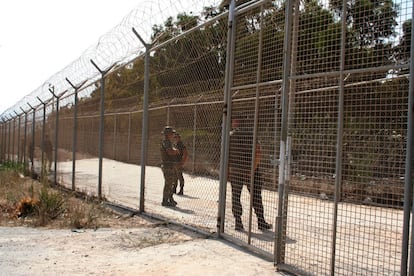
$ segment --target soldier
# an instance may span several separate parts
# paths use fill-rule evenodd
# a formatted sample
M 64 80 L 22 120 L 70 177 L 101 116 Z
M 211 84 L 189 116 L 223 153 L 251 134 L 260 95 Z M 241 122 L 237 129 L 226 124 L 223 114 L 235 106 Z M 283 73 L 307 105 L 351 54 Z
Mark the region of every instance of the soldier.
M 161 134 L 164 134 L 164 138 L 161 143 L 160 152 L 161 150 L 162 163 L 161 167 L 162 169 L 165 181 L 164 185 L 163 194 L 162 206 L 171 206 L 173 207 L 177 205 L 177 203 L 173 198 L 173 187 L 176 182 L 177 178 L 176 161 L 179 154 L 179 150 L 174 147 L 174 140 L 175 130 L 170 126 L 165 126 Z
M 177 172 L 177 180 L 174 185 L 173 191 L 177 194 L 177 190 L 178 182 L 180 183 L 180 190 L 177 195 L 183 195 L 184 182 L 183 171 L 183 167 L 188 157 L 188 152 L 186 147 L 182 141 L 181 142 L 181 137 L 179 133 L 175 133 L 176 143 L 176 147 L 179 151 L 179 155 L 177 155 L 177 166 L 176 164 Z
M 242 212 L 242 205 L 240 199 L 243 185 L 246 185 L 251 196 L 253 196 L 253 207 L 258 220 L 258 227 L 260 231 L 271 229 L 272 225 L 266 222 L 264 218 L 264 210 L 262 200 L 262 192 L 263 180 L 259 168 L 261 156 L 261 150 L 259 142 L 255 144 L 255 151 L 256 155 L 252 159 L 253 139 L 253 133 L 250 129 L 241 127 L 239 119 L 233 119 L 232 124 L 233 129 L 230 134 L 229 176 L 232 190 L 232 212 L 235 218 L 235 230 L 240 231 L 244 230 L 241 218 Z M 250 188 L 251 168 L 253 162 L 253 192 Z

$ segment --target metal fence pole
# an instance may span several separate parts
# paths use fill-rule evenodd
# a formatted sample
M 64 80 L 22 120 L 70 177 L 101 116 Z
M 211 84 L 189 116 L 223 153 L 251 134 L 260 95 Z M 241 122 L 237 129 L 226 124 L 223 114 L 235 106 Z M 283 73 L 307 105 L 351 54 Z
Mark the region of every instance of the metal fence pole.
M 6 158 L 6 149 L 7 131 L 7 121 L 3 116 L 2 118 L 2 127 L 3 131 L 2 136 L 2 152 L 1 161 L 4 162 L 6 161 L 5 156 Z
M 344 121 L 344 96 L 345 90 L 344 86 L 345 78 L 344 72 L 345 68 L 346 39 L 347 24 L 345 18 L 347 14 L 347 5 L 346 1 L 343 1 L 342 10 L 341 36 L 340 68 L 339 81 L 339 87 L 338 104 L 337 127 L 338 125 L 337 133 L 336 152 L 335 175 L 334 204 L 334 211 L 332 219 L 332 237 L 331 260 L 330 268 L 331 272 L 331 276 L 335 274 L 336 247 L 337 233 L 338 208 L 338 204 L 342 199 L 342 175 L 343 153 L 343 143 Z
M 19 163 L 21 159 L 20 156 L 20 136 L 21 120 L 21 114 L 18 114 L 15 110 L 14 112 L 18 118 L 18 122 L 17 137 L 16 141 L 17 143 L 17 163 Z
M 113 138 L 113 159 L 116 160 L 116 149 L 117 145 L 116 145 L 117 129 L 117 114 L 114 114 L 114 121 Z
M 144 90 L 143 113 L 143 117 L 142 121 L 143 127 L 142 133 L 141 148 L 141 181 L 140 198 L 140 202 L 139 211 L 144 213 L 145 191 L 145 169 L 147 161 L 148 127 L 148 116 L 149 110 L 148 112 L 149 98 L 149 74 L 150 52 L 151 44 L 147 44 L 141 37 L 134 28 L 131 29 L 144 46 L 146 50 L 145 54 L 145 58 L 144 83 Z
M 105 71 L 100 69 L 92 59 L 90 61 L 93 65 L 101 74 L 101 83 L 100 104 L 100 115 L 99 136 L 99 163 L 98 190 L 98 198 L 101 199 L 102 197 L 102 170 L 103 161 L 104 133 L 104 122 L 105 100 L 105 77 L 107 73 L 111 70 L 114 65 L 113 65 Z
M 2 160 L 4 162 L 8 161 L 7 160 L 7 156 L 6 158 L 7 152 L 7 147 L 8 127 L 8 121 L 6 116 L 5 116 L 2 118 L 3 122 L 3 127 L 4 131 L 3 136 L 3 150 L 2 155 L 3 153 Z
M 2 122 L 0 122 L 0 142 L 1 140 L 0 149 L 0 162 L 1 164 L 3 160 L 2 155 L 3 157 L 3 139 L 4 127 L 4 123 Z
M 224 98 L 222 122 L 221 145 L 220 158 L 219 189 L 219 200 L 217 220 L 217 235 L 220 236 L 224 231 L 224 227 L 225 209 L 227 181 L 228 167 L 227 168 L 229 149 L 229 130 L 231 115 L 231 88 L 233 81 L 234 59 L 235 45 L 236 29 L 235 6 L 235 0 L 231 0 L 229 7 L 227 39 L 226 60 L 226 65 L 224 87 Z
M 285 29 L 285 33 L 283 45 L 283 72 L 281 105 L 282 109 L 281 125 L 280 154 L 278 193 L 279 197 L 278 206 L 278 211 L 276 219 L 275 260 L 275 264 L 279 264 L 284 262 L 285 240 L 283 236 L 285 232 L 284 225 L 284 214 L 287 212 L 285 204 L 285 186 L 286 160 L 288 136 L 289 95 L 291 66 L 291 57 L 292 47 L 291 43 L 292 37 L 291 38 L 292 30 L 292 19 L 293 2 L 292 0 L 288 0 L 286 6 Z
M 42 181 L 45 175 L 45 162 L 44 158 L 45 152 L 45 132 L 46 114 L 46 106 L 47 102 L 43 102 L 38 96 L 37 98 L 43 106 L 43 115 L 42 126 L 41 145 L 41 177 Z
M 401 275 L 407 275 L 407 259 L 409 254 L 409 264 L 408 269 L 410 275 L 414 274 L 414 244 L 412 241 L 409 249 L 411 253 L 408 250 L 408 246 L 410 238 L 409 233 L 410 217 L 414 210 L 413 201 L 413 173 L 414 160 L 413 162 L 414 154 L 414 78 L 414 59 L 410 59 L 409 91 L 408 98 L 407 131 L 406 156 L 405 168 L 404 205 L 403 232 L 401 267 Z M 414 51 L 414 32 L 411 32 L 411 38 L 410 53 L 412 58 Z M 414 236 L 414 226 L 412 221 L 411 224 L 411 241 Z M 414 27 L 414 22 L 412 19 L 411 24 L 412 31 Z M 414 15 L 414 7 L 412 7 L 412 18 Z M 410 207 L 411 208 L 411 215 L 410 213 Z
M 2 119 L 3 123 L 3 135 L 2 140 L 3 138 L 2 153 L 2 162 L 5 162 L 6 160 L 7 142 L 7 120 L 4 116 Z
M 23 145 L 23 150 L 22 148 L 23 154 L 23 158 L 22 158 L 24 166 L 24 170 L 26 173 L 26 161 L 27 163 L 26 156 L 26 150 L 27 144 L 26 146 L 27 134 L 27 118 L 28 114 L 27 113 L 24 109 L 20 107 L 20 108 L 23 112 L 25 114 L 24 129 Z
M 193 138 L 192 155 L 192 174 L 194 174 L 195 170 L 195 165 L 196 153 L 195 155 L 196 149 L 196 139 L 197 121 L 197 101 L 194 105 L 194 109 L 193 130 Z
M 32 114 L 32 136 L 31 147 L 29 147 L 30 151 L 29 155 L 31 160 L 31 173 L 33 176 L 34 170 L 34 157 L 35 139 L 35 119 L 36 121 L 35 114 L 36 108 L 32 107 L 29 103 L 27 103 L 30 108 L 31 108 L 33 113 Z
M 60 94 L 61 95 L 56 95 L 54 92 L 54 87 L 53 85 L 50 89 L 49 87 L 49 91 L 53 96 L 56 100 L 56 108 L 55 127 L 55 133 L 54 142 L 55 146 L 54 155 L 54 184 L 57 184 L 57 169 L 58 151 L 58 143 L 59 123 L 59 104 L 60 98 L 64 93 L 65 95 L 66 91 Z
M 3 163 L 4 161 L 4 152 L 5 146 L 4 148 L 5 142 L 5 122 L 3 116 L 1 119 L 1 144 L 0 151 L 1 149 L 0 162 Z
M 9 161 L 9 155 L 8 157 L 9 151 L 9 142 L 8 144 L 9 138 L 9 131 L 10 133 L 9 126 L 9 118 L 6 116 L 4 116 L 5 120 L 4 122 L 5 126 L 4 125 L 5 130 L 4 133 L 4 161 Z
M 254 186 L 255 170 L 254 162 L 251 163 L 250 170 L 250 191 L 253 191 L 250 193 L 249 212 L 249 217 L 248 244 L 251 244 L 252 232 L 252 223 L 254 199 L 254 194 L 253 194 L 255 190 Z M 262 57 L 263 43 L 263 21 L 261 19 L 259 29 L 260 29 L 259 34 L 259 41 L 257 57 L 258 63 L 257 61 L 256 80 L 256 84 L 260 84 L 261 78 Z M 253 144 L 251 145 L 256 145 L 258 138 L 257 132 L 258 130 L 259 103 L 260 91 L 258 85 L 256 85 L 255 90 L 255 106 L 254 113 L 253 136 Z M 251 156 L 255 158 L 257 149 L 256 146 L 252 146 L 251 152 Z M 261 5 L 260 18 L 264 17 L 263 16 L 263 5 Z
M 76 86 L 67 78 L 65 78 L 68 83 L 74 88 L 74 111 L 73 126 L 73 130 L 72 151 L 72 188 L 73 192 L 75 189 L 75 177 L 76 173 L 75 172 L 76 162 L 77 132 L 77 122 L 78 102 L 78 92 L 81 87 L 87 82 L 85 81 L 78 86 Z
M 130 150 L 131 146 L 130 148 L 131 138 L 131 112 L 129 112 L 128 117 L 128 134 L 127 141 L 128 139 L 127 154 L 127 160 L 129 163 L 130 159 Z
M 8 146 L 7 155 L 7 161 L 11 162 L 10 161 L 10 159 L 11 147 L 10 149 L 11 141 L 11 122 L 12 118 L 10 118 L 8 122 L 8 139 L 7 148 Z
M 11 139 L 12 139 L 11 144 L 11 161 L 14 162 L 15 160 L 14 161 L 15 145 L 15 140 L 16 124 L 16 117 L 14 117 L 12 118 L 13 122 L 13 126 L 12 129 L 13 133 Z

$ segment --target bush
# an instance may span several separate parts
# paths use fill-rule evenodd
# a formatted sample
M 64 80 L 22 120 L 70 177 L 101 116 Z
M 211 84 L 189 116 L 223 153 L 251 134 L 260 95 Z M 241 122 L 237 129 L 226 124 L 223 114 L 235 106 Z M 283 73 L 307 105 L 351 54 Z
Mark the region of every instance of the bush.
M 39 202 L 37 206 L 38 224 L 41 225 L 46 225 L 50 221 L 55 219 L 59 216 L 63 214 L 65 210 L 65 200 L 62 195 L 51 190 L 50 190 L 45 186 L 43 186 L 39 194 Z

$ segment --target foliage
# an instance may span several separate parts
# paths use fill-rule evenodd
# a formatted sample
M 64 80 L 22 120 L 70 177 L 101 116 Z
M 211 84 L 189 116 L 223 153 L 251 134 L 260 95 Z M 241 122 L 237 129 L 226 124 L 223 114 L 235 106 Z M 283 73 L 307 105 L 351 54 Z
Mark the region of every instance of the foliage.
M 0 171 L 0 222 L 9 222 L 9 225 L 53 226 L 76 228 L 93 228 L 95 229 L 101 225 L 103 219 L 107 219 L 112 213 L 104 208 L 97 199 L 89 198 L 83 199 L 72 193 L 66 193 L 55 189 L 47 185 L 47 183 L 41 183 L 37 181 L 23 176 L 15 170 L 11 169 L 3 169 L 8 166 L 3 165 Z
M 14 171 L 18 173 L 24 173 L 24 170 L 25 168 L 23 163 L 11 161 L 4 161 L 0 166 L 0 171 Z
M 62 195 L 56 192 L 49 189 L 45 186 L 43 186 L 39 194 L 39 201 L 37 206 L 36 213 L 38 217 L 38 221 L 39 225 L 44 225 L 62 215 L 65 210 L 65 200 Z

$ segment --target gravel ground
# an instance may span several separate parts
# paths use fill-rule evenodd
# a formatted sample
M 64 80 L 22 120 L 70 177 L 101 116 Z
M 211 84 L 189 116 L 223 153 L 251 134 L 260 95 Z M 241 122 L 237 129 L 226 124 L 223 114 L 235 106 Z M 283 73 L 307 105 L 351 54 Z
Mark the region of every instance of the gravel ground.
M 179 231 L 168 225 L 150 225 L 136 228 L 102 228 L 94 230 L 47 229 L 43 228 L 17 227 L 0 227 L 0 275 L 282 275 L 277 273 L 272 263 L 249 253 L 225 241 L 203 237 L 198 234 L 186 231 Z

